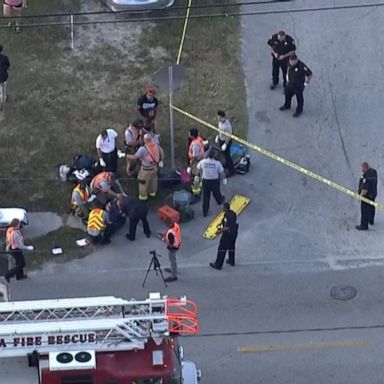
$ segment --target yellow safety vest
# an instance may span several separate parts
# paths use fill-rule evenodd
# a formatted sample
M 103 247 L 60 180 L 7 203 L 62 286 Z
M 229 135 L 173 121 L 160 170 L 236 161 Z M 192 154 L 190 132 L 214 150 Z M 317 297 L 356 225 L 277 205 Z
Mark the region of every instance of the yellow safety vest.
M 89 199 L 90 195 L 90 189 L 87 185 L 84 191 L 80 189 L 80 184 L 78 184 L 73 190 L 72 195 L 75 191 L 76 192 L 80 195 L 82 201 L 86 201 Z M 71 202 L 72 206 L 77 206 L 77 202 L 72 199 Z
M 103 215 L 105 211 L 104 210 L 99 208 L 94 208 L 90 213 L 88 218 L 87 229 L 90 230 L 96 230 L 103 231 L 106 227 L 106 225 L 104 221 Z

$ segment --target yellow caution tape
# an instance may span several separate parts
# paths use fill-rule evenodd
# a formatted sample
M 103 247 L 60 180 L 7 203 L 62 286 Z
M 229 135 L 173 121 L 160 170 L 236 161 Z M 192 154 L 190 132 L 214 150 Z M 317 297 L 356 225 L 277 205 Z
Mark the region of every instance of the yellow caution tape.
M 374 202 L 345 187 L 319 175 L 290 161 L 285 159 L 280 156 L 275 154 L 264 148 L 241 138 L 235 135 L 220 131 L 217 127 L 185 111 L 173 105 L 172 104 L 172 109 L 189 118 L 205 126 L 223 134 L 244 145 L 262 154 L 311 178 L 317 181 L 343 193 L 357 200 L 362 201 L 384 211 L 384 204 L 378 202 Z
M 224 216 L 224 212 L 222 209 L 219 213 L 208 226 L 202 236 L 205 238 L 210 240 L 215 238 L 220 232 L 219 227 L 223 220 Z M 238 194 L 233 196 L 230 202 L 229 202 L 231 210 L 232 210 L 238 215 L 248 206 L 251 200 L 249 197 L 243 196 Z
M 188 25 L 191 8 L 192 0 L 189 0 L 185 19 L 183 28 L 182 35 L 179 48 L 178 53 L 176 64 L 178 65 L 180 64 L 181 56 L 183 49 L 186 33 Z

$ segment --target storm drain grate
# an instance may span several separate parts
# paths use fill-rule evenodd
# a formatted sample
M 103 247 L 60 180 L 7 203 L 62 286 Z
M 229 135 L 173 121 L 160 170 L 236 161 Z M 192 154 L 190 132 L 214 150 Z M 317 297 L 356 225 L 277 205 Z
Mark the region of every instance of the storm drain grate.
M 332 297 L 333 298 L 337 300 L 347 301 L 352 299 L 356 296 L 357 292 L 356 288 L 352 286 L 343 285 L 333 286 L 330 292 L 330 293 Z

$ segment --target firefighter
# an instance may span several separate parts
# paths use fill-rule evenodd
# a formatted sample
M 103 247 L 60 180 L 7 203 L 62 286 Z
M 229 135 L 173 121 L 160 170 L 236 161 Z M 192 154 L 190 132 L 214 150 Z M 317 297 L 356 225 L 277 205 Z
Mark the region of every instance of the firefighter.
M 127 159 L 134 160 L 140 160 L 141 164 L 138 176 L 139 190 L 139 199 L 144 201 L 148 200 L 148 197 L 156 197 L 158 186 L 158 169 L 163 167 L 163 163 L 164 153 L 161 147 L 156 143 L 152 141 L 152 136 L 148 133 L 144 135 L 144 144 L 137 151 L 134 155 L 127 155 Z
M 197 167 L 198 162 L 205 157 L 205 146 L 207 143 L 199 134 L 198 129 L 194 128 L 189 131 L 189 138 L 188 157 L 189 165 L 187 169 L 187 172 L 192 175 L 191 186 L 191 191 L 195 201 L 199 201 L 201 196 L 202 188 L 202 181 L 200 177 L 200 173 Z
M 197 167 L 198 162 L 205 157 L 205 142 L 203 138 L 199 134 L 198 129 L 194 128 L 189 130 L 189 142 L 190 140 L 188 151 L 188 158 L 189 163 L 188 172 L 194 176 L 199 174 Z
M 129 126 L 125 131 L 125 135 L 124 139 L 125 145 L 125 153 L 131 155 L 135 154 L 139 148 L 141 144 L 142 136 L 142 129 L 144 125 L 143 120 L 137 119 L 131 124 Z M 131 160 L 126 157 L 126 171 L 128 176 L 132 176 L 132 175 L 136 174 L 138 166 L 138 160 Z
M 170 268 L 165 268 L 166 272 L 170 273 L 170 276 L 165 279 L 165 282 L 173 282 L 178 280 L 177 275 L 177 270 L 176 253 L 180 248 L 182 241 L 180 226 L 174 221 L 171 226 L 168 228 L 163 237 L 163 241 L 165 242 L 167 246 L 169 259 L 170 263 Z
M 101 172 L 95 176 L 92 180 L 90 184 L 91 192 L 96 195 L 97 199 L 102 206 L 106 206 L 107 202 L 117 197 L 117 193 L 113 190 L 115 186 L 115 178 L 113 172 Z
M 91 194 L 90 188 L 87 184 L 87 180 L 81 180 L 79 184 L 75 186 L 72 192 L 71 201 L 72 211 L 74 216 L 78 217 L 82 220 L 86 221 L 88 218 L 90 206 L 89 205 L 89 201 Z
M 103 209 L 99 207 L 95 207 L 97 208 L 92 209 L 89 215 L 88 219 L 87 228 L 87 232 L 90 238 L 92 243 L 109 244 L 110 242 L 110 237 L 112 233 L 112 228 L 110 224 L 109 216 L 108 212 Z
M 17 281 L 28 277 L 24 272 L 25 262 L 23 250 L 29 250 L 31 251 L 35 248 L 31 245 L 28 246 L 24 244 L 24 240 L 22 235 L 20 231 L 20 221 L 17 219 L 13 219 L 9 227 L 6 232 L 6 251 L 14 258 L 16 263 L 15 267 L 7 271 L 4 277 L 9 284 L 10 278 L 15 276 Z

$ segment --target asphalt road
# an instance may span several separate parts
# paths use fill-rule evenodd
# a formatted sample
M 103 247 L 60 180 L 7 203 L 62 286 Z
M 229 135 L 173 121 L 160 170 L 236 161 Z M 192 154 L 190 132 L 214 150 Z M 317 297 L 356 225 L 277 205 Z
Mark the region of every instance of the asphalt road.
M 14 299 L 114 294 L 118 296 L 144 298 L 150 290 L 172 295 L 187 295 L 199 304 L 201 331 L 199 336 L 184 339 L 185 356 L 194 360 L 203 371 L 203 382 L 212 384 L 243 383 L 335 383 L 340 384 L 381 383 L 384 371 L 383 336 L 384 320 L 383 297 L 383 239 L 384 221 L 380 212 L 377 216 L 376 225 L 365 234 L 353 230 L 359 219 L 359 204 L 348 197 L 254 153 L 252 172 L 247 177 L 236 176 L 223 191 L 228 195 L 247 192 L 253 202 L 241 217 L 236 268 L 225 268 L 220 272 L 209 269 L 208 263 L 214 258 L 217 242 L 201 240 L 200 235 L 209 220 L 203 219 L 198 208 L 195 221 L 183 226 L 184 246 L 179 255 L 180 280 L 165 290 L 159 278 L 151 275 L 145 288 L 141 288 L 150 249 L 162 249 L 161 243 L 153 238 L 146 242 L 141 232 L 135 244 L 127 243 L 122 233 L 115 238 L 112 245 L 97 251 L 86 258 L 63 265 L 53 264 L 31 273 L 28 280 L 10 284 Z M 379 171 L 379 200 L 384 200 L 382 192 L 381 166 L 384 138 L 382 134 L 384 87 L 381 77 L 384 61 L 380 37 L 384 35 L 384 7 L 252 16 L 242 18 L 242 45 L 250 121 L 248 139 L 354 190 L 358 181 L 360 161 L 366 160 Z M 282 88 L 270 91 L 270 60 L 266 46 L 267 37 L 283 28 L 296 39 L 299 57 L 314 71 L 313 81 L 305 92 L 304 115 L 294 120 L 290 113 L 277 111 L 283 100 Z M 363 4 L 366 0 L 312 1 L 299 0 L 275 5 L 247 6 L 243 10 L 287 9 L 348 4 Z M 339 284 L 355 286 L 358 295 L 351 301 L 337 301 L 330 297 L 330 288 Z M 152 217 L 153 232 L 162 228 Z M 211 219 L 217 208 L 212 207 Z

